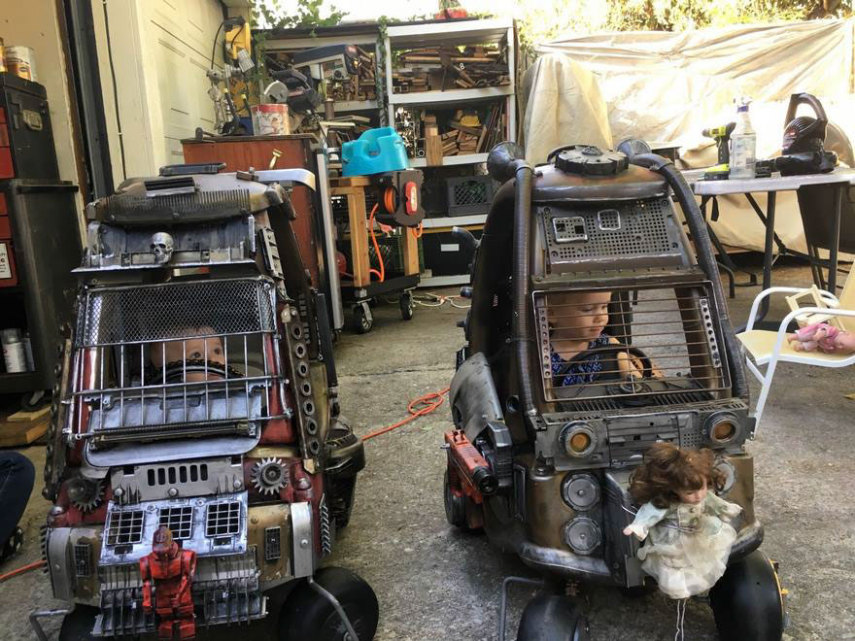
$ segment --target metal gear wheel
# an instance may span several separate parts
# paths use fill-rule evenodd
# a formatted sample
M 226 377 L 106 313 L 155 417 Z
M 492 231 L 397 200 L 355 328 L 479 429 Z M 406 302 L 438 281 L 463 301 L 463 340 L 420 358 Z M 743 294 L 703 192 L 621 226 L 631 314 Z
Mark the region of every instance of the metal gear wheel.
M 94 480 L 80 476 L 69 481 L 68 492 L 69 499 L 74 507 L 85 513 L 91 512 L 103 503 L 105 489 L 104 484 L 101 480 Z
M 275 495 L 287 485 L 287 477 L 285 468 L 281 459 L 277 458 L 263 458 L 253 466 L 252 471 L 251 479 L 254 486 L 259 493 L 269 495 Z

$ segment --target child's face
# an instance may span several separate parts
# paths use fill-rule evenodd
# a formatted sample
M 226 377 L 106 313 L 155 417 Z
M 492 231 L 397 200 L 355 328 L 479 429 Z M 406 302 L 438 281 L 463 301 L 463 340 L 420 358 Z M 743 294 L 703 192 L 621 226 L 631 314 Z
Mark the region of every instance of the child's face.
M 208 337 L 190 338 L 182 340 L 167 341 L 153 344 L 151 348 L 151 361 L 154 366 L 159 369 L 174 362 L 193 361 L 205 361 L 210 364 L 224 365 L 224 351 L 222 337 Z M 203 372 L 188 372 L 187 377 L 187 382 L 198 382 L 209 378 Z M 200 334 L 215 333 L 211 327 L 203 327 L 193 331 Z M 220 378 L 216 374 L 210 374 L 211 378 Z
M 567 292 L 548 295 L 548 320 L 554 337 L 566 340 L 591 341 L 599 337 L 603 332 L 608 321 L 608 307 L 612 292 Z
M 698 504 L 704 501 L 708 492 L 707 485 L 705 481 L 701 488 L 694 490 L 683 490 L 676 492 L 680 498 L 681 502 L 691 504 Z

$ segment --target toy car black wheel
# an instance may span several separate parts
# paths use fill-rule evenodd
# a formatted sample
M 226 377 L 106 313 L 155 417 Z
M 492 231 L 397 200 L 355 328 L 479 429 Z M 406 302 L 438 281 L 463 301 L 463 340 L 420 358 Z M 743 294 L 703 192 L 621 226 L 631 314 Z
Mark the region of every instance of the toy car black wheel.
M 526 606 L 523 612 L 518 631 L 517 641 L 590 641 L 587 619 L 580 611 L 577 605 L 568 597 L 555 595 L 541 594 L 532 599 Z
M 756 550 L 745 557 L 731 563 L 723 576 L 710 591 L 710 602 L 721 641 L 736 641 L 748 639 L 755 641 L 781 641 L 785 620 L 784 602 L 777 573 L 771 562 L 763 552 Z
M 448 471 L 446 468 L 444 479 L 444 502 L 447 521 L 451 525 L 465 532 L 472 533 L 478 533 L 482 531 L 482 527 L 470 527 L 467 513 L 467 509 L 477 509 L 466 496 L 457 496 L 451 489 L 448 476 Z
M 92 635 L 92 631 L 98 611 L 95 607 L 76 605 L 74 609 L 64 617 L 60 630 L 58 640 L 61 641 L 90 641 L 96 638 Z
M 373 327 L 373 316 L 367 303 L 361 303 L 354 306 L 352 310 L 352 320 L 353 328 L 357 333 L 364 334 L 369 332 Z
M 347 628 L 331 602 L 311 587 L 308 583 L 304 583 L 291 594 L 284 605 L 280 620 L 280 641 L 302 641 L 308 639 L 315 641 L 340 641 L 351 638 L 347 635 Z M 379 614 L 379 606 L 373 589 L 358 575 L 342 568 L 328 567 L 318 571 L 313 580 L 336 598 L 348 617 L 360 641 L 371 641 L 375 635 Z
M 446 468 L 444 479 L 444 502 L 446 517 L 449 524 L 458 528 L 466 528 L 465 497 L 455 495 L 452 491 L 450 486 L 448 472 Z
M 412 292 L 406 291 L 399 297 L 399 304 L 401 315 L 403 320 L 411 320 L 414 316 L 414 301 Z

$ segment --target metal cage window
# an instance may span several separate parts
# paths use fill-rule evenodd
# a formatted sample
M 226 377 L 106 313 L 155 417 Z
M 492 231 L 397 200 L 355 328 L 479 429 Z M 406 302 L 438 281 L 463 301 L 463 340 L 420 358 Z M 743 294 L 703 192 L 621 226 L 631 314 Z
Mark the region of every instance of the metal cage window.
M 269 280 L 254 278 L 172 282 L 163 284 L 131 287 L 92 288 L 82 294 L 77 334 L 73 395 L 75 401 L 76 431 L 95 444 L 197 435 L 249 433 L 253 428 L 250 422 L 272 418 L 269 401 L 278 377 L 274 290 Z
M 716 397 L 716 393 L 729 388 L 729 377 L 719 345 L 718 322 L 713 310 L 709 288 L 705 285 L 641 289 L 620 288 L 536 293 L 534 299 L 542 382 L 545 398 L 549 402 L 583 403 L 604 399 L 640 405 L 657 405 L 708 400 Z

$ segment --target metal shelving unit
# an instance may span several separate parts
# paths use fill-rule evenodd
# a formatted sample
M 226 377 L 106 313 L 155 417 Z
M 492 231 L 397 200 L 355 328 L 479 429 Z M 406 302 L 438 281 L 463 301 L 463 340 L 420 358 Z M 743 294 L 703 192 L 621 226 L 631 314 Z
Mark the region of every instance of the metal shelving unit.
M 506 140 L 514 140 L 516 129 L 515 98 L 515 38 L 514 25 L 511 19 L 453 21 L 408 25 L 388 26 L 385 41 L 385 58 L 386 94 L 390 121 L 394 123 L 394 114 L 397 107 L 446 108 L 450 106 L 474 105 L 488 100 L 505 99 L 504 111 L 507 116 Z M 435 47 L 445 45 L 486 44 L 507 43 L 509 85 L 399 93 L 393 91 L 393 54 L 396 50 Z M 426 218 L 423 223 L 424 228 L 433 232 L 448 232 L 454 225 L 479 230 L 486 220 L 486 214 L 458 216 L 442 216 Z M 470 167 L 487 162 L 488 153 L 471 153 L 443 157 L 441 165 L 428 165 L 425 157 L 410 158 L 411 166 L 428 172 L 437 167 Z M 422 276 L 422 286 L 443 286 L 468 283 L 468 274 Z M 422 66 L 432 67 L 430 62 Z

